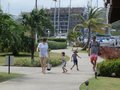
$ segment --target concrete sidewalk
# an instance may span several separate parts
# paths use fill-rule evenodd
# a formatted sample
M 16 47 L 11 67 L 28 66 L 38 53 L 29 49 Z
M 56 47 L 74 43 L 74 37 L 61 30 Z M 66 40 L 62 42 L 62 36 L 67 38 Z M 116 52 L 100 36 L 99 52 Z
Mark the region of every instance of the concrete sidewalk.
M 11 72 L 15 73 L 19 73 L 24 74 L 26 75 L 22 78 L 13 79 L 2 83 L 0 83 L 0 90 L 51 90 L 79 90 L 79 86 L 84 82 L 90 78 L 94 76 L 94 72 L 93 72 L 91 63 L 90 63 L 88 55 L 85 53 L 77 53 L 83 58 L 79 59 L 79 70 L 81 71 L 77 71 L 75 67 L 72 71 L 70 69 L 73 63 L 70 61 L 67 62 L 67 65 L 68 73 L 64 74 L 62 72 L 61 66 L 53 68 L 52 69 L 51 71 L 46 73 L 45 75 L 41 73 L 41 69 L 39 68 L 23 67 L 13 67 L 11 68 Z M 52 52 L 56 52 L 61 53 L 63 51 L 69 56 L 71 57 L 72 54 L 71 49 L 66 49 L 62 50 L 56 50 Z M 7 67 L 2 67 L 1 65 L 0 70 L 1 71 L 7 71 Z M 98 61 L 99 61 L 103 60 L 99 58 Z

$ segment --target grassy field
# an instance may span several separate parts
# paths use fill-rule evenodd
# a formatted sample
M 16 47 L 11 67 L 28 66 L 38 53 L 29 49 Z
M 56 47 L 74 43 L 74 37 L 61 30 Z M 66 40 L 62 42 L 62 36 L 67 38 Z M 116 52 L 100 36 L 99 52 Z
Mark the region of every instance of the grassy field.
M 34 64 L 35 65 L 31 64 L 31 57 L 30 53 L 20 53 L 20 55 L 15 57 L 14 58 L 14 65 L 16 66 L 36 66 L 36 67 L 40 66 L 40 64 L 39 59 L 40 59 L 38 54 L 39 53 L 35 52 L 35 59 L 34 57 L 35 61 Z M 52 66 L 57 66 L 61 64 L 61 54 L 59 53 L 50 53 L 50 58 Z M 5 54 L 6 53 L 0 53 L 0 65 L 6 65 Z M 66 60 L 69 60 L 69 58 L 70 57 L 66 56 Z
M 89 90 L 120 90 L 120 78 L 114 78 L 104 77 L 100 77 L 97 79 L 93 78 L 89 80 Z M 85 88 L 85 84 L 84 83 L 80 86 L 80 90 L 87 90 Z
M 15 74 L 13 73 L 9 74 L 2 72 L 0 72 L 0 82 L 2 82 L 15 78 L 22 77 L 24 75 L 19 74 Z

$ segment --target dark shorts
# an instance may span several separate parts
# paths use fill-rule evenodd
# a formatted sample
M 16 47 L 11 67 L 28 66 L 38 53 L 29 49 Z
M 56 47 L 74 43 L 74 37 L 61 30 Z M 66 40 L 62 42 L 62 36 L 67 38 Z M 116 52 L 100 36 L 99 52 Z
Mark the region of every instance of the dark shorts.
M 74 65 L 77 65 L 78 64 L 78 60 L 73 60 Z

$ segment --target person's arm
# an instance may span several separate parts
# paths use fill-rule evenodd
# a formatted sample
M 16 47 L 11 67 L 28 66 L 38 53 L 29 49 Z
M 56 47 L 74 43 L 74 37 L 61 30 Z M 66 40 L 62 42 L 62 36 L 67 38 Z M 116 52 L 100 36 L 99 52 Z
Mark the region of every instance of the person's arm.
M 37 53 L 39 50 L 39 45 L 40 45 L 39 43 L 36 49 Z
M 90 56 L 91 48 L 91 42 L 88 47 L 88 56 Z
M 77 53 L 77 57 L 82 58 L 78 55 Z
M 101 55 L 100 48 L 100 43 L 98 42 L 97 41 L 98 45 L 98 55 Z

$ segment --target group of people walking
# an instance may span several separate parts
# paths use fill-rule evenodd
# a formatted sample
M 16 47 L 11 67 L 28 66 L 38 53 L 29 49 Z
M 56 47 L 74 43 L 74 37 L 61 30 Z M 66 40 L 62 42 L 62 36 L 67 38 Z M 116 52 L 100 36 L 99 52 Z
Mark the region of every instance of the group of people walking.
M 40 62 L 42 70 L 42 73 L 45 74 L 46 72 L 47 62 L 46 64 L 47 60 L 47 57 L 48 59 L 50 55 L 49 54 L 49 49 L 48 45 L 47 40 L 48 39 L 44 38 L 43 37 L 42 42 L 39 43 L 37 47 L 37 51 L 39 52 Z M 95 71 L 97 60 L 98 55 L 100 46 L 99 42 L 96 41 L 96 37 L 94 35 L 92 39 L 92 40 L 89 45 L 88 50 L 88 54 L 90 57 L 90 61 L 93 66 L 93 70 Z M 71 61 L 73 62 L 73 65 L 70 69 L 72 70 L 74 67 L 75 65 L 78 72 L 79 71 L 78 64 L 78 58 L 82 58 L 78 55 L 78 49 L 74 50 L 72 48 L 73 53 L 71 57 Z M 69 70 L 66 69 L 66 65 L 67 63 L 65 59 L 65 52 L 61 52 L 61 57 L 62 67 L 63 73 L 65 73 Z

